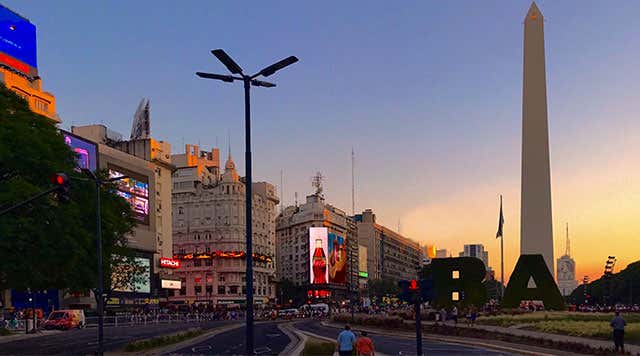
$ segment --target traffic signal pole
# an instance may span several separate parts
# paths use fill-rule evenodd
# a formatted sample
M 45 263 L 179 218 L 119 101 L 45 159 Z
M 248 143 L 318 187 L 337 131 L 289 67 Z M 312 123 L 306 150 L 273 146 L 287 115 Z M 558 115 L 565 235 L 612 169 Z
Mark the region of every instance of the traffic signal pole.
M 416 340 L 417 354 L 418 356 L 422 356 L 423 355 L 422 350 L 422 338 L 421 315 L 421 299 L 422 298 L 418 297 L 416 299 L 415 307 L 416 335 Z
M 0 212 L 0 216 L 1 216 L 13 210 L 29 203 L 40 198 L 57 190 L 59 188 L 55 187 L 54 187 L 47 190 L 37 194 L 23 201 L 12 206 L 1 211 Z

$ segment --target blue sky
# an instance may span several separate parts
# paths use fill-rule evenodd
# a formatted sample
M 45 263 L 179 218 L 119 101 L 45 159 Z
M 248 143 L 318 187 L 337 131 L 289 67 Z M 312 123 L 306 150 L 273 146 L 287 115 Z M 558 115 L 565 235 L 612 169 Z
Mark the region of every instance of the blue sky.
M 312 190 L 310 177 L 319 169 L 326 177 L 325 190 L 328 201 L 350 212 L 350 148 L 356 149 L 357 209 L 373 208 L 381 222 L 396 228 L 398 219 L 402 219 L 403 232 L 424 243 L 429 242 L 458 251 L 463 243 L 482 242 L 497 253 L 492 237 L 497 220 L 497 195 L 505 194 L 507 231 L 511 231 L 511 249 L 518 247 L 523 19 L 530 1 L 385 1 L 339 2 L 272 1 L 266 2 L 176 1 L 6 1 L 2 3 L 29 18 L 38 28 L 39 67 L 45 89 L 55 94 L 63 126 L 103 123 L 128 136 L 133 113 L 142 96 L 152 99 L 152 136 L 170 142 L 175 153 L 183 151 L 183 143 L 200 143 L 205 149 L 217 144 L 226 151 L 228 133 L 234 158 L 243 173 L 243 99 L 241 86 L 195 78 L 194 71 L 226 72 L 208 50 L 222 47 L 248 71 L 255 71 L 286 56 L 297 55 L 301 61 L 272 77 L 278 88 L 253 90 L 254 176 L 280 185 L 280 170 L 284 170 L 285 202 L 292 203 L 295 190 L 301 199 Z M 574 182 L 616 180 L 635 192 L 638 175 L 623 172 L 637 163 L 639 72 L 636 67 L 640 52 L 640 2 L 538 1 L 545 18 L 548 91 L 555 229 L 559 235 L 564 221 L 581 221 L 581 207 L 572 202 Z M 601 191 L 601 182 L 583 189 Z

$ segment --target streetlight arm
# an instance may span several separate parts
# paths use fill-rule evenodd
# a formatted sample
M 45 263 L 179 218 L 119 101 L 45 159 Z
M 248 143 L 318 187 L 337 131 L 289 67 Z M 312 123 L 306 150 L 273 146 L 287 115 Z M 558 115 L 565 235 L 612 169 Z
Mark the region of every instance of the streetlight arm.
M 202 78 L 219 80 L 225 82 L 232 82 L 235 80 L 240 80 L 243 78 L 234 77 L 230 75 L 223 75 L 211 73 L 197 72 L 196 71 L 196 75 Z
M 290 56 L 280 61 L 262 69 L 261 71 L 251 77 L 252 78 L 254 78 L 260 75 L 267 77 L 273 74 L 277 71 L 282 69 L 294 63 L 298 62 L 298 58 L 294 56 Z
M 220 49 L 216 49 L 211 51 L 211 52 L 219 61 L 223 63 L 232 74 L 242 74 L 242 69 L 224 50 Z

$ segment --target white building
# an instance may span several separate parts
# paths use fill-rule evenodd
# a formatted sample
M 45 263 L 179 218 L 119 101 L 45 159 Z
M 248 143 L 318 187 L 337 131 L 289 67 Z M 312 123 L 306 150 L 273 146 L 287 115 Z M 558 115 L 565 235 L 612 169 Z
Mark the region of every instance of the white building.
M 171 301 L 202 302 L 224 305 L 244 305 L 246 296 L 245 181 L 239 177 L 230 154 L 225 165 L 224 173 L 220 176 L 219 149 L 214 149 L 210 152 L 201 152 L 198 146 L 186 145 L 185 154 L 175 155 L 174 159 L 178 168 L 173 177 L 173 257 L 181 262 L 181 267 L 175 272 L 181 279 L 181 289 L 173 291 Z M 273 185 L 265 182 L 253 183 L 253 249 L 255 304 L 264 304 L 272 302 L 275 295 L 275 208 L 279 201 Z
M 568 224 L 567 226 L 567 230 L 565 254 L 557 259 L 557 279 L 558 287 L 562 296 L 569 296 L 578 285 L 578 282 L 575 277 L 576 273 L 575 268 L 576 267 L 574 259 L 570 255 L 570 242 L 568 232 Z

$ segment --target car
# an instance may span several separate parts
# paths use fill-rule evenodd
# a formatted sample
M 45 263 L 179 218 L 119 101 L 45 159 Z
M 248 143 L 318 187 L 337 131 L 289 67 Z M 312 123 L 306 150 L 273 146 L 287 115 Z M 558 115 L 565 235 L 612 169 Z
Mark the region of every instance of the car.
M 52 312 L 42 326 L 46 329 L 52 329 L 67 330 L 75 328 L 79 329 L 85 327 L 85 318 L 84 311 L 75 309 L 69 310 L 60 310 Z

